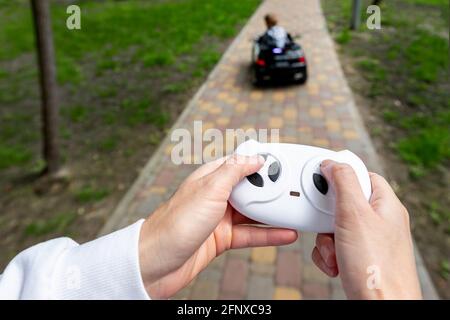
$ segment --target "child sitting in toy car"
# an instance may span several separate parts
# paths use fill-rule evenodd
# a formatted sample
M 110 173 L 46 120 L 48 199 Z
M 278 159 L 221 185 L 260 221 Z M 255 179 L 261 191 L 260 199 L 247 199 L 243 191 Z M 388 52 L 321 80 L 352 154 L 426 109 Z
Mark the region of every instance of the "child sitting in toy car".
M 265 22 L 267 26 L 267 30 L 266 33 L 261 37 L 268 41 L 272 40 L 277 48 L 284 48 L 287 42 L 289 42 L 288 34 L 283 27 L 279 26 L 278 25 L 278 21 L 275 15 L 273 14 L 267 14 L 264 18 Z

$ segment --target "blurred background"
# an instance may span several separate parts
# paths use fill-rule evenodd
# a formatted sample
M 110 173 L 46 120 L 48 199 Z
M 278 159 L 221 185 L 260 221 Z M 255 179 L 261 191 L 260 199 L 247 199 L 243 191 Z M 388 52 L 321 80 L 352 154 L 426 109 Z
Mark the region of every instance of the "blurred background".
M 262 1 L 258 0 L 228 0 L 76 1 L 50 0 L 51 25 L 54 43 L 59 113 L 58 135 L 61 172 L 50 179 L 43 173 L 47 164 L 41 152 L 43 146 L 40 86 L 32 8 L 28 0 L 0 0 L 0 270 L 19 251 L 37 242 L 64 235 L 83 242 L 95 237 L 111 213 L 182 111 L 235 36 Z M 360 110 L 368 130 L 387 166 L 386 171 L 398 194 L 411 212 L 414 236 L 441 297 L 450 298 L 450 190 L 449 186 L 450 130 L 449 37 L 449 2 L 445 0 L 412 0 L 378 1 L 382 15 L 382 30 L 368 30 L 365 26 L 366 12 L 361 10 L 362 24 L 357 30 L 349 30 L 353 0 L 321 0 L 330 32 L 335 40 L 342 65 L 358 104 L 370 106 Z M 69 30 L 66 26 L 68 4 L 78 4 L 81 8 L 81 30 Z M 364 9 L 374 1 L 362 1 Z

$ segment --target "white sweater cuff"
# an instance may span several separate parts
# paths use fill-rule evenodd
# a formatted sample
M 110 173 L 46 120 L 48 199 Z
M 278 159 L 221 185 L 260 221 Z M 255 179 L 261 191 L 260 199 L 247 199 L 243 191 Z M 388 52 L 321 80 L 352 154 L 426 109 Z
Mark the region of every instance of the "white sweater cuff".
M 82 245 L 70 248 L 60 256 L 55 266 L 52 289 L 52 298 L 59 299 L 150 299 L 146 291 L 141 277 L 139 259 L 139 239 L 141 226 L 144 220 L 143 219 L 125 228 Z

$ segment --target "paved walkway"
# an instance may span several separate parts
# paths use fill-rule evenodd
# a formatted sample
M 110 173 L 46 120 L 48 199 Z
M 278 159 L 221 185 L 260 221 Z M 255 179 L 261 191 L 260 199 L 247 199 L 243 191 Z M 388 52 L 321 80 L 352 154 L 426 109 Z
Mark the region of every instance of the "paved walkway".
M 281 141 L 320 146 L 337 150 L 347 148 L 358 154 L 372 171 L 382 172 L 378 158 L 357 111 L 352 95 L 344 76 L 331 39 L 327 31 L 319 0 L 265 0 L 232 44 L 200 90 L 191 101 L 173 128 L 193 129 L 193 120 L 203 120 L 203 130 L 210 128 L 280 128 Z M 176 298 L 201 299 L 233 298 L 238 299 L 345 299 L 339 280 L 326 278 L 313 264 L 310 255 L 314 245 L 314 234 L 305 234 L 296 243 L 286 247 L 271 247 L 230 251 L 218 258 L 187 287 Z M 306 52 L 309 69 L 309 80 L 306 85 L 266 89 L 255 89 L 250 85 L 248 69 L 252 38 L 264 31 L 263 16 L 269 12 L 275 12 L 282 23 L 291 33 L 299 33 L 303 36 L 300 41 Z M 167 137 L 161 147 L 146 166 L 136 182 L 119 205 L 101 233 L 105 233 L 124 226 L 146 216 L 171 195 L 182 180 L 194 169 L 194 165 L 175 166 L 170 160 L 171 142 Z M 418 264 L 426 296 L 434 298 L 434 290 L 418 255 Z

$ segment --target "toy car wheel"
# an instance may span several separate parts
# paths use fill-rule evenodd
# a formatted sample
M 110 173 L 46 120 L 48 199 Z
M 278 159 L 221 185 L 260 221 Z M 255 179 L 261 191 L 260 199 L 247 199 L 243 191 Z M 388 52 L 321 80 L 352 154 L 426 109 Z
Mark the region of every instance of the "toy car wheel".
M 306 70 L 303 74 L 302 72 L 302 76 L 298 78 L 294 78 L 294 81 L 299 84 L 305 84 L 307 80 L 308 76 L 308 75 Z
M 256 70 L 253 70 L 252 75 L 252 83 L 254 86 L 258 86 L 262 84 L 262 79 L 258 74 Z

